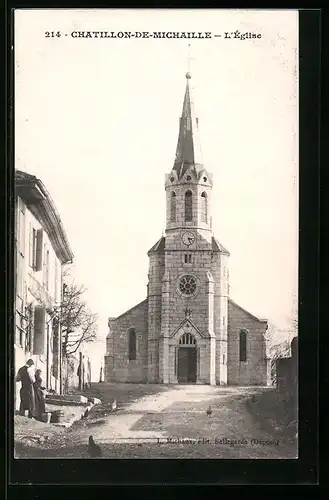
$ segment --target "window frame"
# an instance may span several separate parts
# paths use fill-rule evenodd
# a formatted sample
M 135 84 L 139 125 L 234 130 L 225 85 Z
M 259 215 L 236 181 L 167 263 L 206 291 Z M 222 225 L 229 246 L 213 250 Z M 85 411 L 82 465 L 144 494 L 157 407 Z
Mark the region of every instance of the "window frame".
M 185 190 L 184 199 L 184 218 L 185 222 L 192 222 L 193 220 L 193 194 L 192 192 L 189 188 L 186 192 Z
M 170 222 L 176 222 L 177 218 L 177 196 L 175 191 L 173 191 L 171 192 L 170 201 Z
M 247 346 L 248 342 L 248 334 L 247 330 L 243 329 L 239 331 L 239 362 L 242 363 L 246 363 L 248 359 L 248 350 Z
M 46 289 L 49 290 L 49 270 L 50 254 L 49 250 L 47 247 L 46 243 L 45 242 L 43 249 L 44 254 L 43 257 L 43 283 Z
M 207 194 L 204 190 L 200 195 L 201 201 L 200 220 L 202 222 L 208 223 L 208 199 Z
M 24 257 L 26 252 L 25 245 L 25 237 L 26 217 L 26 213 L 25 206 L 22 201 L 20 201 L 19 212 L 19 251 L 22 257 Z
M 35 229 L 31 223 L 30 225 L 29 246 L 29 253 L 30 251 L 29 258 L 29 265 L 35 272 L 36 270 L 37 256 L 37 229 Z
M 15 329 L 15 344 L 22 348 L 24 348 L 25 340 L 25 322 L 24 303 L 23 299 L 21 297 L 17 296 L 16 300 L 16 304 Z M 21 304 L 18 304 L 17 299 L 19 299 L 20 303 Z M 18 319 L 19 317 L 19 321 L 17 321 Z
M 137 333 L 135 328 L 131 327 L 128 331 L 128 360 L 131 361 L 136 361 L 137 359 Z M 134 337 L 131 336 L 135 335 L 134 336 Z

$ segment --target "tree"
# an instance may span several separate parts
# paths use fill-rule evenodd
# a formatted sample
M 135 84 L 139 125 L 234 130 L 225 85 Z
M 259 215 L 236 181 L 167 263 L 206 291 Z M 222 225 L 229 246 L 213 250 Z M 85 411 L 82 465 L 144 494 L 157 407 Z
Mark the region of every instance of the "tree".
M 75 283 L 63 285 L 63 299 L 61 305 L 57 309 L 57 316 L 62 326 L 62 352 L 65 357 L 72 355 L 76 352 L 82 344 L 93 342 L 97 336 L 97 325 L 98 315 L 91 312 L 83 298 L 83 296 L 86 291 L 84 286 L 77 286 Z

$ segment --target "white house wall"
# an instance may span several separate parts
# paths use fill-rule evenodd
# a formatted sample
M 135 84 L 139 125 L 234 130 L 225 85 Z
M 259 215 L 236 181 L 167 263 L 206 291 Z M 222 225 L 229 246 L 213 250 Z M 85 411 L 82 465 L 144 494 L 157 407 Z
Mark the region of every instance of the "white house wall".
M 44 250 L 49 251 L 49 273 L 48 286 L 44 286 L 45 271 L 44 264 L 40 271 L 35 271 L 30 265 L 29 259 L 30 247 L 30 231 L 33 227 L 36 230 L 43 229 L 37 218 L 33 215 L 29 209 L 19 197 L 17 197 L 16 209 L 16 309 L 20 306 L 22 300 L 24 313 L 27 305 L 32 304 L 33 307 L 41 305 L 47 309 L 60 304 L 62 283 L 61 272 L 61 263 L 56 254 L 52 246 L 47 233 L 43 230 L 43 247 L 42 262 L 44 258 Z M 44 381 L 46 381 L 46 377 L 47 365 L 49 372 L 48 387 L 52 388 L 57 391 L 59 390 L 59 379 L 54 377 L 50 370 L 50 368 L 53 363 L 53 347 L 52 343 L 53 335 L 51 317 L 47 311 L 45 315 L 44 327 L 45 331 L 44 338 L 43 354 L 35 354 L 26 348 L 26 331 L 22 338 L 22 343 L 16 330 L 14 339 L 15 357 L 15 371 L 25 364 L 28 358 L 32 358 L 37 368 L 42 369 Z M 20 384 L 16 384 L 16 410 L 19 406 L 19 396 Z M 47 363 L 47 322 L 49 325 L 49 336 L 48 365 Z M 16 312 L 16 318 L 20 317 Z

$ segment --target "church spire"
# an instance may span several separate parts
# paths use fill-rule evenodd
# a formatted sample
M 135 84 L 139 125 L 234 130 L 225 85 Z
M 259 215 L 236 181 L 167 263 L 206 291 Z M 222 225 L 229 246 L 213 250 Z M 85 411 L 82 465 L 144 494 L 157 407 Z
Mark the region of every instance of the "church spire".
M 194 109 L 194 105 L 191 93 L 190 85 L 191 73 L 187 71 L 186 76 L 186 87 L 183 105 L 182 115 L 180 121 L 179 135 L 177 144 L 175 161 L 173 169 L 177 171 L 178 179 L 183 176 L 187 169 L 191 168 L 196 170 L 198 173 L 202 168 L 201 148 L 200 146 L 198 126 L 198 120 L 195 115 Z

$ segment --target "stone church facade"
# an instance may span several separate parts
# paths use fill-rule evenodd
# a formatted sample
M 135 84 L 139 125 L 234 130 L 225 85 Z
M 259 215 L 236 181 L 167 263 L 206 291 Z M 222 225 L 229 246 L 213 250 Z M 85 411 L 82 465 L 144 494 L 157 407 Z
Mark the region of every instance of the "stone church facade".
M 211 202 L 213 182 L 211 173 L 203 166 L 199 141 L 198 120 L 195 116 L 189 81 L 192 76 L 188 73 L 175 160 L 172 170 L 166 177 L 165 183 L 166 201 L 166 232 L 148 252 L 149 264 L 147 298 L 117 318 L 109 318 L 104 369 L 106 382 L 120 382 L 177 384 L 181 383 L 221 385 L 267 385 L 269 381 L 269 361 L 266 356 L 266 342 L 264 337 L 267 327 L 267 321 L 254 316 L 239 306 L 229 298 L 229 272 L 228 265 L 229 253 L 214 236 L 212 229 Z

